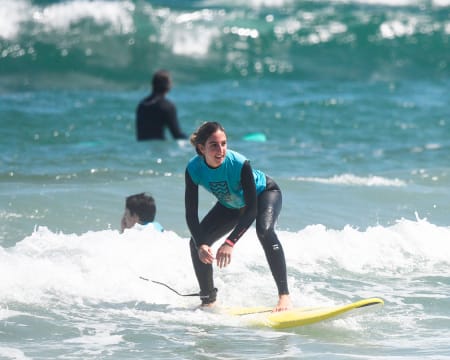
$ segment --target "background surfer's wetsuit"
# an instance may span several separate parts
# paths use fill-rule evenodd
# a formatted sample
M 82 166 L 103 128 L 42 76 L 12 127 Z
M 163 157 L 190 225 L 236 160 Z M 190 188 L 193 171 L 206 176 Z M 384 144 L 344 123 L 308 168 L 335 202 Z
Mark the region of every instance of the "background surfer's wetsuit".
M 239 209 L 235 209 L 227 207 L 218 202 L 199 223 L 198 216 L 198 185 L 194 183 L 188 171 L 186 171 L 186 189 L 185 198 L 187 223 L 192 235 L 190 243 L 191 255 L 196 275 L 199 283 L 202 296 L 210 296 L 202 299 L 203 304 L 214 302 L 216 298 L 216 291 L 213 280 L 213 265 L 202 263 L 199 258 L 197 248 L 204 244 L 210 246 L 221 237 L 232 231 L 228 238 L 235 244 L 256 219 L 256 231 L 263 248 L 278 289 L 279 294 L 289 294 L 287 280 L 285 257 L 282 246 L 274 230 L 274 226 L 282 207 L 282 195 L 279 187 L 272 179 L 266 176 L 266 188 L 257 195 L 253 173 L 250 163 L 247 159 L 242 166 L 241 175 L 241 185 L 246 206 Z
M 174 139 L 186 139 L 187 137 L 182 131 L 178 122 L 176 108 L 174 104 L 162 95 L 151 94 L 140 102 L 136 111 L 136 132 L 137 140 L 165 140 L 165 135 L 164 131 L 167 126 Z

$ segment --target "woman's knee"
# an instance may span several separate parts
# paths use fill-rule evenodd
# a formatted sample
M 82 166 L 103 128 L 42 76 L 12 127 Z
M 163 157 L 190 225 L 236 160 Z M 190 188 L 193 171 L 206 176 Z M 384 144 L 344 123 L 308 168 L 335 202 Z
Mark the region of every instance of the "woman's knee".
M 269 224 L 258 224 L 256 227 L 256 232 L 259 239 L 263 244 L 266 243 L 272 243 L 272 240 L 275 239 L 275 242 L 277 238 L 273 227 Z

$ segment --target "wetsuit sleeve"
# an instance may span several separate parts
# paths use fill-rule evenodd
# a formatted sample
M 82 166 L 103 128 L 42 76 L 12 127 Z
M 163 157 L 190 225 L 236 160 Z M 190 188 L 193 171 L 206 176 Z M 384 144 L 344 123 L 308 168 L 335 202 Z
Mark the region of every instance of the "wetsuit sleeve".
M 240 215 L 238 223 L 232 232 L 227 239 L 235 243 L 239 240 L 251 225 L 255 219 L 257 214 L 257 197 L 255 181 L 253 175 L 252 168 L 249 161 L 245 161 L 241 171 L 241 184 L 243 189 L 243 193 L 244 199 L 246 205 L 242 214 Z
M 198 185 L 194 183 L 188 171 L 186 169 L 185 176 L 185 211 L 186 221 L 191 234 L 193 240 L 198 248 L 202 243 L 203 238 L 198 215 Z
M 168 114 L 167 121 L 167 125 L 174 139 L 187 139 L 186 135 L 181 129 L 178 122 L 177 113 L 175 105 L 172 105 Z

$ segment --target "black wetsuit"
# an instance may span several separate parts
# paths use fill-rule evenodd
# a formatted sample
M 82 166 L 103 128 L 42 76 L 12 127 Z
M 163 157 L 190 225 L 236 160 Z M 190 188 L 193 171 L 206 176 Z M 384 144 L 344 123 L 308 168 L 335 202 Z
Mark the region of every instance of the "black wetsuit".
M 274 226 L 282 207 L 282 195 L 279 187 L 272 179 L 266 176 L 266 189 L 257 196 L 255 184 L 250 163 L 246 160 L 241 171 L 241 181 L 246 207 L 239 209 L 227 208 L 218 202 L 199 223 L 198 214 L 198 188 L 187 171 L 185 175 L 186 189 L 185 196 L 186 220 L 192 236 L 190 243 L 191 257 L 193 262 L 195 273 L 199 283 L 203 304 L 207 304 L 215 301 L 216 295 L 213 278 L 213 268 L 211 264 L 205 264 L 200 261 L 197 250 L 199 246 L 205 244 L 209 246 L 232 230 L 228 238 L 235 244 L 256 219 L 256 232 L 264 251 L 277 286 L 279 295 L 289 294 L 288 288 L 285 258 L 282 246 L 274 230 Z
M 151 94 L 151 95 L 143 99 L 139 104 L 136 111 L 136 132 L 137 140 L 152 140 L 154 139 L 165 140 L 165 135 L 164 131 L 167 126 L 175 139 L 186 139 L 187 137 L 181 130 L 178 122 L 176 108 L 174 104 L 162 95 Z

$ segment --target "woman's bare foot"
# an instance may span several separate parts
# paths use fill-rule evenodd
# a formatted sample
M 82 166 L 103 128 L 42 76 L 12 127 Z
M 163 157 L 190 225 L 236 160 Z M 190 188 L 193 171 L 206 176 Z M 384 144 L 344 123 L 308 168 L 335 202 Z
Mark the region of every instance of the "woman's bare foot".
M 221 313 L 223 310 L 218 302 L 211 302 L 213 303 L 206 304 L 202 304 L 197 308 L 200 310 L 209 313 Z
M 214 301 L 214 302 L 206 304 L 201 304 L 200 307 L 205 309 L 212 308 L 215 306 L 216 306 L 216 301 Z
M 292 308 L 292 303 L 289 295 L 287 294 L 282 294 L 284 295 L 279 295 L 279 298 L 278 303 L 274 309 L 273 308 L 272 312 L 279 312 L 288 310 Z

